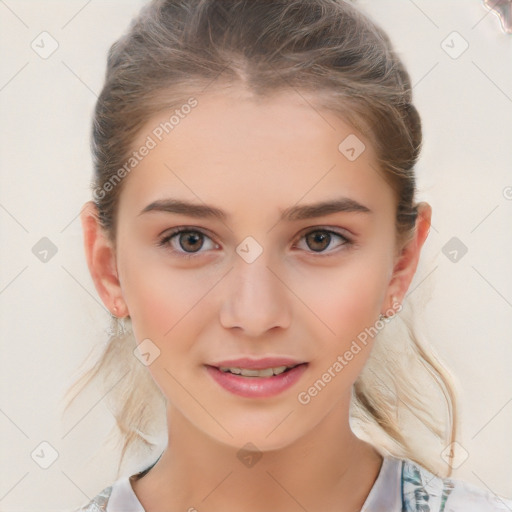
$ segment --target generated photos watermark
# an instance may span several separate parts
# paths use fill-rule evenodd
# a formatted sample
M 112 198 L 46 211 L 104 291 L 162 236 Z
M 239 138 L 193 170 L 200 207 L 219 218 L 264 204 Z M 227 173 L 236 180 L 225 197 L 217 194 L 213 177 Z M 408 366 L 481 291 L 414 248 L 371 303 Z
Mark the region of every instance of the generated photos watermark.
M 133 151 L 131 156 L 127 160 L 102 186 L 95 188 L 93 192 L 93 198 L 97 201 L 102 199 L 116 187 L 150 152 L 153 149 L 188 115 L 198 104 L 198 100 L 192 96 L 180 108 L 175 110 L 168 120 L 162 122 L 157 125 L 146 138 L 144 142 L 138 149 Z
M 299 403 L 303 405 L 309 404 L 313 398 L 317 396 L 349 363 L 362 349 L 361 345 L 366 346 L 369 339 L 373 339 L 403 308 L 401 304 L 395 302 L 391 308 L 387 310 L 383 319 L 379 319 L 370 327 L 368 327 L 358 334 L 357 339 L 353 340 L 349 348 L 342 355 L 338 355 L 336 359 L 316 381 L 306 390 L 300 392 L 297 396 Z

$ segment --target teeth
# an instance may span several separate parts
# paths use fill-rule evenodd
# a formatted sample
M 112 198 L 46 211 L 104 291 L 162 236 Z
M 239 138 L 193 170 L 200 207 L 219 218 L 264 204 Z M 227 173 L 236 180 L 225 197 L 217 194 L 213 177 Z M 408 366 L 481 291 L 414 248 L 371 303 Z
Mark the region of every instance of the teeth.
M 281 367 L 272 368 L 274 375 L 278 375 L 284 372 L 288 367 L 286 366 L 279 366 Z
M 278 375 L 284 372 L 289 367 L 285 366 L 279 366 L 281 367 L 270 368 L 258 370 L 256 369 L 245 369 L 234 367 L 220 367 L 219 369 L 223 372 L 228 372 L 232 373 L 236 375 L 240 375 L 248 377 L 269 377 L 274 375 Z

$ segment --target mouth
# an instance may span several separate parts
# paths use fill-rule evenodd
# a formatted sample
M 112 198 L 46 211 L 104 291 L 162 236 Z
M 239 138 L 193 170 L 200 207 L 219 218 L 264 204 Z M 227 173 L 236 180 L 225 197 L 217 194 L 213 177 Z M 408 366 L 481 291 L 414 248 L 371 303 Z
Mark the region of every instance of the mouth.
M 283 373 L 287 372 L 296 367 L 300 364 L 307 364 L 305 363 L 299 363 L 294 365 L 288 366 L 284 365 L 275 367 L 271 367 L 259 369 L 254 369 L 235 367 L 217 367 L 221 372 L 234 374 L 235 375 L 240 375 L 243 377 L 255 378 L 270 377 L 279 375 Z
M 285 365 L 281 360 L 276 366 L 276 362 L 271 364 L 254 361 L 247 364 L 247 360 L 245 364 L 240 363 L 236 365 L 232 362 L 224 362 L 219 366 L 205 365 L 208 373 L 217 384 L 230 393 L 247 398 L 265 398 L 275 396 L 294 386 L 300 379 L 308 367 L 308 362 L 289 362 Z

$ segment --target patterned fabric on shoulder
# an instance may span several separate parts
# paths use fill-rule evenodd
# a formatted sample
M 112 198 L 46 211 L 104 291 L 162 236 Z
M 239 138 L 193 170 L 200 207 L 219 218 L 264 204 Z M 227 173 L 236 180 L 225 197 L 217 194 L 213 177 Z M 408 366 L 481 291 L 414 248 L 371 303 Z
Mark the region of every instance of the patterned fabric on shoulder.
M 112 491 L 112 485 L 104 489 L 87 503 L 87 504 L 79 508 L 74 510 L 73 512 L 106 512 L 107 508 L 107 504 Z
M 402 493 L 405 512 L 512 512 L 512 500 L 496 495 L 489 491 L 464 481 L 436 476 L 425 468 L 406 458 L 402 470 Z

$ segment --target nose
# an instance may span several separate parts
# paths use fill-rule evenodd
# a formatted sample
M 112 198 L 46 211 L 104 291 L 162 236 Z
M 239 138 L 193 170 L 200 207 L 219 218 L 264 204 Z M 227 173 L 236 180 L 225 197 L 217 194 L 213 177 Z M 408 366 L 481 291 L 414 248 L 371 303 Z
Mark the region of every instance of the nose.
M 227 328 L 237 328 L 242 330 L 247 336 L 256 337 L 263 335 L 266 331 L 276 327 L 286 328 L 290 325 L 291 317 L 290 291 L 287 286 L 285 277 L 277 271 L 270 267 L 264 251 L 255 261 L 248 263 L 241 258 L 235 258 L 234 267 L 228 275 L 223 291 L 224 295 L 221 308 L 220 319 L 222 325 Z

